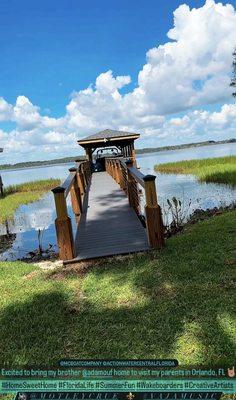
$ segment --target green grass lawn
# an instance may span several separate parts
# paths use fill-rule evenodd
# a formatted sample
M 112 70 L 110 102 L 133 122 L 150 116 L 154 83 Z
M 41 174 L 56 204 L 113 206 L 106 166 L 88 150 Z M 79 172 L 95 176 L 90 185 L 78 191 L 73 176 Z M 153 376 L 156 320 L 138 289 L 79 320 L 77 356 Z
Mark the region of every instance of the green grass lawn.
M 168 173 L 191 174 L 196 175 L 199 180 L 201 181 L 217 183 L 225 183 L 236 187 L 236 156 L 227 156 L 229 157 L 212 158 L 196 160 L 186 160 L 178 162 L 174 162 L 161 164 L 155 166 L 155 170 L 164 173 Z
M 9 218 L 13 218 L 15 210 L 21 205 L 30 203 L 39 200 L 43 194 L 52 189 L 52 188 L 60 183 L 60 180 L 56 179 L 49 179 L 47 180 L 42 180 L 25 183 L 17 185 L 10 186 L 5 188 L 4 193 L 4 197 L 0 199 L 0 223 L 4 221 Z
M 184 233 L 168 239 L 166 248 L 161 251 L 104 261 L 85 272 L 74 266 L 68 266 L 49 272 L 42 271 L 36 265 L 19 262 L 1 262 L 0 270 L 0 365 L 7 361 L 10 365 L 19 366 L 23 364 L 43 366 L 57 362 L 61 358 L 177 358 L 182 365 L 194 364 L 200 366 L 233 365 L 236 334 L 235 327 L 235 306 L 236 302 L 235 279 L 235 234 L 236 212 L 232 211 L 184 228 Z

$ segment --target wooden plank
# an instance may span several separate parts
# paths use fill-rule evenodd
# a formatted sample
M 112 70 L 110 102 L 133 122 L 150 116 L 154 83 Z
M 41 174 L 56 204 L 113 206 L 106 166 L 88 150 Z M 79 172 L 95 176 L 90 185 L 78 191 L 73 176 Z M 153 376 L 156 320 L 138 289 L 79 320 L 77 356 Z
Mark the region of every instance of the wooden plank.
M 74 262 L 86 259 L 90 259 L 99 257 L 131 253 L 141 251 L 148 250 L 149 248 L 146 232 L 134 211 L 128 204 L 128 200 L 124 193 L 108 173 L 104 172 L 94 173 L 92 177 L 91 187 L 88 196 L 88 206 L 82 215 L 78 228 L 75 241 L 75 248 L 76 256 Z

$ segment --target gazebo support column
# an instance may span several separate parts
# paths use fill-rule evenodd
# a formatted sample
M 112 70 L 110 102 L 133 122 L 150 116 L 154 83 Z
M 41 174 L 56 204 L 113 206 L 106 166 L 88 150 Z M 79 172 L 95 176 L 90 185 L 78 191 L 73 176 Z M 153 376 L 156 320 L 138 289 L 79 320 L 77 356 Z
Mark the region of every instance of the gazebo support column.
M 88 161 L 92 162 L 92 149 L 88 148 L 84 149 L 86 150 L 86 157 Z

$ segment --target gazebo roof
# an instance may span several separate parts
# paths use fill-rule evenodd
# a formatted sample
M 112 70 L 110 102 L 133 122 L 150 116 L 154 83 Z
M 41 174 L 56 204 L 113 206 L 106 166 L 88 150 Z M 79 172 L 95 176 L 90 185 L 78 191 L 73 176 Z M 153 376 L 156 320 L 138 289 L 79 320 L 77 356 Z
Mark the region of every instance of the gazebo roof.
M 114 130 L 108 129 L 107 129 L 97 133 L 80 140 L 78 140 L 78 142 L 81 146 L 94 144 L 105 143 L 107 142 L 129 140 L 134 140 L 140 137 L 140 134 Z

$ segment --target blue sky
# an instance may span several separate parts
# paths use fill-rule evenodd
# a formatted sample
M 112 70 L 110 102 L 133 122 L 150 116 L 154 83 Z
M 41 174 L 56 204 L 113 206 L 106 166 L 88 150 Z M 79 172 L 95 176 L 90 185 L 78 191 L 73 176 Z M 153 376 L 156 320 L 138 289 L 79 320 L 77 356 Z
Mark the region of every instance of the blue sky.
M 51 111 L 51 115 L 59 117 L 64 112 L 70 94 L 75 90 L 83 89 L 93 82 L 100 73 L 110 69 L 117 75 L 124 75 L 128 73 L 134 80 L 129 88 L 135 85 L 138 73 L 145 61 L 145 54 L 147 50 L 155 46 L 166 42 L 166 34 L 172 24 L 174 10 L 184 2 L 171 0 L 166 1 L 148 0 L 148 2 L 124 0 L 116 1 L 105 0 L 93 1 L 31 1 L 1 1 L 0 26 L 1 66 L 0 83 L 0 95 L 12 104 L 18 95 L 25 95 L 35 104 L 39 105 L 44 112 Z M 198 7 L 204 4 L 204 1 L 187 1 L 191 7 Z
M 158 137 L 158 144 L 172 144 L 191 141 L 198 141 L 198 134 L 193 138 L 194 132 L 189 134 L 171 131 L 168 137 L 168 129 L 186 125 L 185 115 L 189 112 L 200 110 L 220 113 L 224 104 L 233 104 L 228 92 L 224 92 L 225 77 L 229 75 L 231 46 L 221 51 L 224 64 L 217 76 L 221 84 L 215 93 L 214 73 L 208 67 L 199 79 L 199 88 L 196 84 L 198 75 L 194 71 L 190 81 L 186 68 L 194 69 L 194 64 L 210 65 L 210 58 L 218 57 L 220 39 L 236 44 L 232 22 L 235 15 L 233 8 L 235 2 L 231 1 L 231 10 L 226 7 L 227 2 L 223 1 L 221 5 L 214 0 L 200 1 L 130 1 L 121 0 L 117 2 L 104 0 L 94 1 L 27 1 L 5 0 L 1 2 L 0 25 L 0 45 L 1 53 L 0 76 L 0 96 L 3 100 L 3 115 L 0 119 L 3 144 L 7 149 L 11 138 L 11 152 L 15 142 L 19 144 L 19 136 L 24 137 L 23 148 L 27 142 L 31 146 L 36 146 L 37 141 L 44 145 L 44 155 L 41 149 L 35 147 L 34 157 L 49 158 L 54 155 L 66 155 L 70 149 L 67 142 L 64 154 L 59 148 L 59 142 L 65 143 L 65 136 L 76 137 L 103 127 L 102 117 L 99 113 L 100 104 L 105 109 L 112 99 L 122 96 L 123 106 L 119 117 L 113 109 L 108 111 L 113 117 L 104 121 L 104 127 L 134 129 L 144 131 L 145 135 L 142 145 L 155 145 Z M 170 77 L 177 75 L 171 86 L 164 88 L 168 75 L 161 77 L 161 69 L 164 62 L 169 69 L 169 63 L 165 55 L 160 55 L 159 45 L 164 45 L 166 54 L 176 58 L 178 62 L 172 60 L 173 66 L 170 70 Z M 131 105 L 141 118 L 129 123 L 129 117 L 124 113 L 129 95 L 133 98 Z M 196 37 L 199 32 L 199 44 L 209 35 L 208 45 L 199 49 L 196 58 L 194 45 L 186 35 Z M 143 106 L 141 111 L 137 109 L 140 101 L 135 92 L 137 87 L 144 91 Z M 215 26 L 220 25 L 219 18 L 223 20 L 217 42 L 213 43 Z M 185 68 L 183 82 L 180 74 L 177 70 L 183 57 Z M 85 89 L 92 84 L 93 93 L 80 95 L 79 91 Z M 172 54 L 167 42 L 173 42 L 177 45 Z M 141 71 L 146 64 L 150 70 L 150 75 Z M 148 62 L 146 54 L 150 49 L 154 50 Z M 24 157 L 19 148 L 16 152 L 16 158 Z M 175 28 L 175 33 L 167 36 L 168 30 Z M 208 27 L 209 14 L 212 18 L 212 26 Z M 205 86 L 206 82 L 210 82 L 207 95 Z M 230 24 L 226 29 L 224 21 L 228 19 Z M 164 125 L 173 118 L 173 125 Z M 100 76 L 100 80 L 96 90 L 96 79 Z M 94 109 L 95 98 L 99 108 Z M 44 142 L 40 139 L 43 135 L 47 135 Z M 43 116 L 49 116 L 51 120 L 44 120 Z M 173 13 L 177 10 L 175 24 Z M 201 39 L 203 28 L 207 30 Z M 156 71 L 156 62 L 161 67 Z M 188 53 L 191 45 L 193 54 Z M 120 76 L 123 84 L 118 84 Z M 146 122 L 146 117 L 154 123 Z M 171 98 L 168 104 L 165 97 Z M 193 25 L 193 34 L 189 32 Z M 207 132 L 204 138 L 210 138 Z M 88 125 L 88 132 L 83 128 Z M 191 121 L 196 122 L 190 114 Z M 161 133 L 165 127 L 166 134 Z M 192 8 L 198 9 L 196 14 Z M 186 6 L 179 7 L 184 2 Z M 70 111 L 65 110 L 69 105 Z

